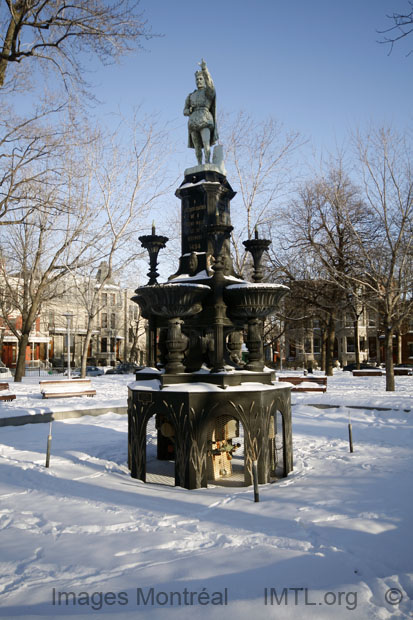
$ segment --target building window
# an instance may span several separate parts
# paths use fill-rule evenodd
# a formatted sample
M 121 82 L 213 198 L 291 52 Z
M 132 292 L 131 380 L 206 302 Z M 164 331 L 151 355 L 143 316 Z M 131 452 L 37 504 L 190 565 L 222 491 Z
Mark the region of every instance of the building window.
M 101 296 L 101 301 L 102 305 L 106 306 L 107 304 L 107 293 L 102 293 Z
M 102 313 L 101 316 L 101 327 L 103 328 L 107 328 L 108 326 L 108 318 L 107 313 Z
M 376 320 L 374 316 L 372 315 L 373 316 L 369 316 L 368 323 L 368 327 L 371 328 L 375 328 L 376 326 Z
M 368 342 L 368 346 L 369 358 L 373 359 L 377 357 L 377 341 L 375 337 L 369 337 Z
M 311 354 L 312 351 L 311 346 L 311 340 L 309 339 L 305 339 L 304 346 L 304 352 L 307 354 Z
M 319 337 L 315 337 L 313 341 L 313 350 L 314 354 L 319 354 L 321 350 L 321 340 Z
M 116 315 L 117 314 L 113 313 L 111 315 L 111 325 L 110 325 L 112 329 L 115 329 L 116 327 Z
M 101 341 L 101 352 L 103 353 L 107 353 L 107 338 L 102 338 Z
M 111 303 L 112 305 L 116 305 L 116 294 L 111 294 Z
M 320 320 L 318 319 L 313 319 L 313 328 L 315 329 L 319 329 L 320 327 Z
M 289 343 L 289 357 L 294 358 L 296 357 L 296 347 L 294 343 Z
M 352 327 L 354 324 L 354 320 L 355 320 L 352 314 L 348 313 L 346 313 L 345 318 L 345 326 L 348 327 Z
M 347 344 L 347 353 L 354 353 L 355 351 L 355 342 L 354 337 L 348 337 L 346 338 Z
M 413 342 L 409 342 L 408 345 L 408 352 L 409 358 L 413 358 Z

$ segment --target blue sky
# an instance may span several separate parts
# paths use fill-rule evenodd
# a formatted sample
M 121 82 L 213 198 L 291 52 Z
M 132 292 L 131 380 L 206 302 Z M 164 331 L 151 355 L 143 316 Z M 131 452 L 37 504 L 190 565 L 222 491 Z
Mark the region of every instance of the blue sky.
M 186 95 L 195 88 L 194 73 L 201 58 L 205 58 L 215 83 L 219 109 L 236 114 L 241 108 L 259 119 L 273 116 L 284 123 L 287 128 L 298 131 L 319 151 L 341 145 L 352 128 L 365 128 L 369 124 L 392 124 L 400 130 L 412 124 L 413 56 L 405 56 L 413 44 L 413 36 L 396 45 L 390 56 L 387 47 L 376 42 L 381 36 L 375 31 L 390 25 L 385 14 L 406 9 L 407 0 L 210 0 L 206 2 L 183 0 L 141 0 L 141 7 L 154 33 L 164 35 L 144 42 L 145 51 L 126 57 L 120 66 L 102 68 L 89 76 L 96 85 L 94 92 L 104 104 L 98 114 L 109 114 L 120 106 L 125 113 L 133 105 L 142 104 L 146 110 L 157 110 L 163 119 L 175 127 L 185 166 L 193 164 L 193 150 L 186 150 L 186 119 L 181 115 Z

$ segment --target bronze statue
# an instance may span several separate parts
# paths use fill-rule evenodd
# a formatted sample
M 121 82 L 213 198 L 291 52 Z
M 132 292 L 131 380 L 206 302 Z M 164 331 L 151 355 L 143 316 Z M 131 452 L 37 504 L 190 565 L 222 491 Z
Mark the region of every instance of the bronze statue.
M 204 149 L 205 163 L 210 163 L 210 147 L 215 144 L 218 138 L 216 119 L 216 96 L 213 82 L 204 60 L 200 63 L 201 69 L 195 73 L 197 89 L 190 94 L 186 99 L 183 115 L 189 116 L 188 125 L 188 148 L 194 148 L 199 165 L 202 165 L 202 149 Z

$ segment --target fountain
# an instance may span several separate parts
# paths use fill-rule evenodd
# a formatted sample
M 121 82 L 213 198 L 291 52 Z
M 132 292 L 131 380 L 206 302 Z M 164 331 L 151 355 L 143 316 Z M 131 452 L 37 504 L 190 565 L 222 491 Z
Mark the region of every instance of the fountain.
M 292 444 L 290 388 L 276 383 L 274 371 L 265 368 L 263 345 L 263 321 L 277 306 L 289 289 L 282 285 L 263 282 L 262 256 L 270 244 L 270 240 L 255 238 L 244 242 L 246 249 L 252 254 L 254 266 L 253 282 L 244 281 L 234 271 L 230 250 L 230 235 L 233 229 L 230 216 L 230 202 L 235 194 L 228 182 L 222 160 L 222 146 L 215 146 L 213 162 L 209 163 L 211 142 L 201 142 L 194 129 L 203 119 L 215 137 L 215 91 L 206 64 L 202 61 L 202 71 L 197 72 L 197 96 L 189 95 L 185 108 L 190 118 L 188 126 L 199 164 L 184 171 L 184 181 L 175 194 L 181 200 L 182 250 L 178 269 L 166 283 L 157 284 L 157 255 L 169 239 L 154 233 L 139 238 L 149 254 L 150 267 L 148 284 L 137 289 L 133 300 L 140 305 L 143 315 L 148 321 L 148 368 L 136 373 L 136 381 L 129 387 L 128 410 L 128 459 L 132 477 L 146 481 L 146 446 L 147 424 L 152 415 L 156 417 L 158 459 L 175 461 L 175 484 L 190 489 L 208 486 L 208 480 L 226 476 L 231 478 L 231 457 L 237 446 L 231 442 L 242 424 L 244 436 L 244 484 L 251 484 L 255 470 L 259 484 L 274 480 L 276 454 L 282 451 L 282 469 L 277 475 L 286 476 L 292 469 Z M 203 101 L 202 113 L 195 125 L 192 118 L 198 99 Z M 241 351 L 245 344 L 248 351 L 248 362 L 243 363 Z M 202 164 L 202 148 L 206 161 Z

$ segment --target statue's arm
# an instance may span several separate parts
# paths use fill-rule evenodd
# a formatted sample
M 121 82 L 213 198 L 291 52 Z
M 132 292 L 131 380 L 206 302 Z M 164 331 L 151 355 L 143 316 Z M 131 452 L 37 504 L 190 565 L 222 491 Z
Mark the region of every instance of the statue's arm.
M 190 95 L 188 95 L 185 102 L 185 105 L 183 113 L 186 116 L 190 116 L 190 115 L 192 112 L 192 108 L 190 100 Z
M 203 73 L 207 90 L 208 90 L 211 96 L 215 96 L 215 89 L 213 81 L 208 69 L 205 61 L 202 58 L 201 64 L 200 62 L 201 69 Z

